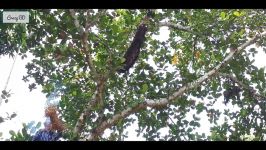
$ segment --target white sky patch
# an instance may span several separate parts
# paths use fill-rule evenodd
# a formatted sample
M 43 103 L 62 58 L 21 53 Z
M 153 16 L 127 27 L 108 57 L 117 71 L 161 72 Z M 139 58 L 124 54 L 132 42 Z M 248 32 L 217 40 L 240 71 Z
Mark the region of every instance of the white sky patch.
M 169 38 L 170 31 L 168 27 L 161 27 L 159 31 L 160 34 L 158 35 L 153 35 L 153 38 L 160 41 L 161 42 L 168 40 Z
M 26 74 L 26 70 L 25 66 L 28 59 L 23 60 L 18 56 L 7 87 L 7 91 L 11 89 L 11 93 L 13 93 L 9 99 L 8 103 L 2 102 L 2 105 L 0 107 L 0 116 L 5 117 L 7 116 L 6 113 L 12 114 L 13 112 L 17 113 L 17 116 L 11 120 L 7 120 L 3 123 L 0 124 L 0 130 L 3 134 L 3 137 L 7 138 L 10 137 L 9 130 L 17 131 L 22 128 L 22 123 L 28 123 L 32 121 L 42 121 L 44 116 L 44 104 L 46 99 L 44 94 L 41 92 L 41 88 L 37 85 L 37 89 L 30 92 L 28 88 L 28 83 L 26 83 L 22 80 L 22 76 Z M 0 66 L 1 70 L 5 70 L 0 74 L 1 81 L 0 79 L 0 87 L 2 91 L 6 83 L 8 75 L 10 71 L 13 61 L 13 59 L 9 59 L 9 56 L 0 57 Z

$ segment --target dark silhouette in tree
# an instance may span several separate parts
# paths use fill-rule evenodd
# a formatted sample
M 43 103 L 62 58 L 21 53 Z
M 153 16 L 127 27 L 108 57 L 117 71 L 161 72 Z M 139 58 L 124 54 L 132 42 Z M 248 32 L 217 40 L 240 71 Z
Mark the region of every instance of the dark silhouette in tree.
M 137 29 L 137 30 L 135 34 L 134 38 L 130 46 L 127 50 L 124 56 L 125 60 L 125 61 L 122 68 L 118 70 L 118 73 L 124 73 L 128 71 L 135 63 L 138 58 L 140 52 L 140 48 L 141 48 L 145 40 L 145 35 L 147 31 L 147 27 L 146 22 L 147 24 L 148 20 L 154 17 L 154 12 L 151 10 L 147 10 L 147 13 L 142 22 Z
M 144 42 L 145 38 L 145 34 L 147 30 L 147 27 L 143 22 L 138 28 L 134 38 L 130 46 L 127 50 L 124 56 L 125 60 L 125 61 L 122 68 L 117 71 L 120 73 L 124 73 L 130 69 L 134 64 L 137 59 L 140 52 L 140 49 Z
M 243 90 L 239 87 L 234 85 L 232 86 L 225 91 L 224 90 L 223 96 L 224 94 L 224 103 L 227 104 L 231 98 L 236 97 L 238 101 L 239 99 L 240 101 L 240 92 Z

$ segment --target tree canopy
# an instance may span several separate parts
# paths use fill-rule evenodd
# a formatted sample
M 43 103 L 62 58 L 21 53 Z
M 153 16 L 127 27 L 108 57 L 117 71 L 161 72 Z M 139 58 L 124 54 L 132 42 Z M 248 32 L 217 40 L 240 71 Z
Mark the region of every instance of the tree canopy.
M 0 33 L 0 55 L 8 55 L 13 56 L 16 52 L 24 59 L 29 52 L 34 56 L 33 60 L 25 66 L 28 70 L 23 80 L 29 84 L 29 88 L 33 91 L 37 84 L 42 86 L 42 92 L 48 96 L 55 92 L 60 95 L 59 107 L 61 116 L 67 127 L 64 136 L 65 140 L 123 140 L 128 135 L 124 130 L 136 121 L 139 127 L 135 132 L 147 140 L 243 140 L 242 135 L 254 135 L 254 140 L 265 140 L 266 102 L 266 93 L 265 68 L 260 68 L 254 65 L 254 58 L 260 49 L 266 54 L 266 16 L 264 10 L 251 10 L 247 9 L 233 10 L 178 9 L 146 10 L 127 10 L 123 9 L 111 10 L 61 10 L 30 10 L 30 22 L 26 24 L 1 24 Z M 132 42 L 137 29 L 147 14 L 147 12 L 151 13 L 148 22 L 146 19 L 147 31 L 136 62 L 125 74 L 116 73 L 125 61 L 124 55 Z M 211 134 L 199 133 L 195 130 L 205 125 L 200 123 L 200 116 L 204 112 L 211 125 Z M 160 34 L 161 27 L 167 27 L 170 33 L 168 39 L 163 41 L 154 37 Z M 228 103 L 222 103 L 221 110 L 214 106 L 226 97 L 224 91 L 230 92 Z M 14 136 L 12 140 L 25 140 L 30 138 L 24 128 L 24 134 L 16 139 L 18 133 L 12 133 Z M 231 89 L 236 86 L 242 90 L 234 94 Z M 159 130 L 167 127 L 168 133 L 161 134 Z M 110 134 L 103 136 L 107 129 L 111 130 Z M 29 82 L 30 78 L 34 78 L 34 82 Z M 239 109 L 230 109 L 229 105 Z M 216 121 L 223 119 L 222 124 Z M 238 99 L 237 94 L 241 94 Z M 192 116 L 192 120 L 187 117 Z

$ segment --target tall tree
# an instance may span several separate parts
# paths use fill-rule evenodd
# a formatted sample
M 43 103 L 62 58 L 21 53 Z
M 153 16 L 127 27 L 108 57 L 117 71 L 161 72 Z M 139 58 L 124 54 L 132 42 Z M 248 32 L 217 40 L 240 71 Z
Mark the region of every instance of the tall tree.
M 30 23 L 25 25 L 18 24 L 9 27 L 12 32 L 7 36 L 1 36 L 1 42 L 18 45 L 12 49 L 19 48 L 18 52 L 24 53 L 27 51 L 33 54 L 35 58 L 26 66 L 28 73 L 23 79 L 34 78 L 35 82 L 30 84 L 33 89 L 35 84 L 42 85 L 44 93 L 50 94 L 56 91 L 61 95 L 59 105 L 61 112 L 61 116 L 65 121 L 67 128 L 65 138 L 69 140 L 123 140 L 127 135 L 125 129 L 137 120 L 138 126 L 137 134 L 142 134 L 146 140 L 241 140 L 241 136 L 247 134 L 255 135 L 257 141 L 265 139 L 265 104 L 265 68 L 254 67 L 254 57 L 260 47 L 265 51 L 266 41 L 265 22 L 266 18 L 264 10 L 192 10 L 188 9 L 182 10 L 155 10 L 149 11 L 150 20 L 145 20 L 148 10 L 30 10 L 31 16 Z M 148 25 L 144 40 L 140 47 L 140 51 L 134 65 L 124 74 L 118 74 L 117 70 L 121 68 L 125 61 L 124 55 L 131 44 L 139 26 L 144 21 Z M 206 113 L 212 126 L 210 136 L 196 132 L 201 125 L 199 115 Z M 154 36 L 159 34 L 160 27 L 168 27 L 170 34 L 166 41 L 157 40 Z M 218 109 L 213 106 L 223 99 L 229 102 L 223 104 L 225 109 Z M 162 136 L 158 130 L 166 128 L 170 131 Z M 227 108 L 229 104 L 239 108 L 237 111 Z M 103 135 L 107 129 L 111 130 L 111 134 Z M 218 120 L 224 118 L 223 124 L 218 124 Z M 255 43 L 257 48 L 248 48 Z M 188 119 L 188 115 L 194 116 L 192 120 Z M 242 90 L 232 90 L 237 88 Z

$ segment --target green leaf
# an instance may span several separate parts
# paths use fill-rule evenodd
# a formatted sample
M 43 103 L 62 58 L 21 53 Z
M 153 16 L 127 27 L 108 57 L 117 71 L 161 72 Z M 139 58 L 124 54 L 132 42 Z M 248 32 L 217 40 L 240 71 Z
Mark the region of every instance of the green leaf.
M 73 91 L 72 94 L 74 96 L 76 96 L 77 95 L 77 91 Z
M 245 117 L 247 114 L 247 110 L 243 109 L 240 111 L 240 115 L 243 117 Z
M 199 103 L 197 106 L 196 104 L 197 114 L 201 113 L 204 109 L 205 107 L 203 103 Z
M 18 140 L 23 140 L 23 136 L 19 131 L 17 135 Z
M 192 128 L 188 128 L 187 132 L 192 132 L 194 130 Z
M 240 16 L 242 16 L 246 14 L 246 12 L 245 11 L 241 11 Z
M 22 134 L 23 136 L 27 136 L 28 134 L 26 128 L 23 128 L 22 130 Z
M 200 123 L 196 122 L 195 121 L 194 126 L 200 127 Z
M 241 29 L 239 33 L 238 33 L 242 38 L 245 32 L 245 29 Z
M 226 15 L 226 13 L 225 12 L 221 12 L 220 16 L 221 16 L 222 19 L 225 19 Z
M 9 131 L 10 135 L 15 136 L 17 134 L 12 130 Z
M 214 98 L 216 98 L 216 99 L 220 97 L 221 96 L 223 95 L 220 93 L 216 93 L 215 95 L 214 93 Z
M 264 68 L 260 68 L 258 72 L 258 76 L 259 80 L 265 80 L 264 73 Z
M 190 126 L 194 126 L 195 122 L 195 121 L 192 120 L 189 124 Z
M 213 99 L 213 97 L 211 96 L 206 97 L 209 99 Z
M 41 122 L 38 122 L 36 126 L 36 128 L 40 128 L 41 126 Z
M 148 85 L 147 84 L 143 84 L 142 87 L 142 91 L 141 89 L 142 93 L 145 93 L 148 89 Z
M 120 63 L 123 63 L 127 60 L 125 58 L 121 58 L 120 61 Z
M 191 140 L 195 140 L 195 136 L 196 135 L 192 134 L 188 136 Z
M 241 15 L 238 11 L 234 11 L 234 13 L 233 14 L 238 17 Z

